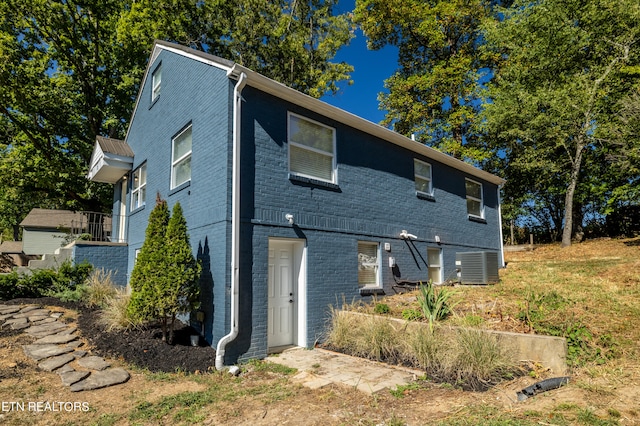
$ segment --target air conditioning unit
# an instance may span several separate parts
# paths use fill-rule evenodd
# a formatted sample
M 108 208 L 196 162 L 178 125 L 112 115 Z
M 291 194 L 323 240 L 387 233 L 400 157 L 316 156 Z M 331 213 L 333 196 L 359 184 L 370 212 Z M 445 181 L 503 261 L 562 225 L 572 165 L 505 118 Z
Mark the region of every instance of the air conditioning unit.
M 478 251 L 476 252 L 460 252 L 456 253 L 456 265 L 459 270 L 459 282 L 462 284 L 493 284 L 499 282 L 498 266 L 499 264 L 497 252 L 485 251 Z

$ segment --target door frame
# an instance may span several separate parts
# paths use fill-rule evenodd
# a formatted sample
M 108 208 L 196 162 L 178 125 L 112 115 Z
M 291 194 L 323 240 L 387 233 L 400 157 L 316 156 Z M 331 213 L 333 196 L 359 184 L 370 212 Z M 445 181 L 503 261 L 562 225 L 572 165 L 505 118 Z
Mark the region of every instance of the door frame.
M 307 254 L 306 240 L 302 239 L 284 238 L 270 238 L 268 240 L 268 250 L 272 250 L 272 243 L 279 244 L 288 244 L 292 248 L 293 260 L 293 280 L 292 284 L 294 292 L 294 305 L 292 319 L 293 322 L 292 327 L 293 332 L 292 345 L 306 347 L 307 345 Z M 266 329 L 267 337 L 270 329 Z M 268 296 L 267 298 L 267 310 L 268 308 Z M 273 348 L 267 347 L 268 351 Z M 266 341 L 268 345 L 268 337 Z

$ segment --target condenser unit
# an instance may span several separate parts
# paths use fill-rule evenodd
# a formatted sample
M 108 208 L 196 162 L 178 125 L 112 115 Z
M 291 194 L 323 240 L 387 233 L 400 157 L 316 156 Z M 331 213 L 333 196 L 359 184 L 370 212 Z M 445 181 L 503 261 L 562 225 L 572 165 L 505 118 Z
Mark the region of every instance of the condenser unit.
M 456 253 L 456 265 L 459 270 L 459 280 L 461 284 L 491 284 L 499 282 L 498 265 L 498 253 L 489 251 L 478 251 L 474 252 L 460 252 Z

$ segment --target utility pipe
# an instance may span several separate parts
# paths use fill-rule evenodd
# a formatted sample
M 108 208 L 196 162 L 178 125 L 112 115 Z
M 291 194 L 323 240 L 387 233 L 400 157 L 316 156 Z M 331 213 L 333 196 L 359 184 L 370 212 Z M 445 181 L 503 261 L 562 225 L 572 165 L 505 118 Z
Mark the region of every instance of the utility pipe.
M 232 182 L 232 233 L 231 237 L 232 243 L 231 266 L 231 299 L 230 332 L 219 340 L 216 350 L 215 368 L 221 371 L 224 367 L 224 357 L 227 344 L 234 340 L 238 336 L 239 306 L 239 259 L 240 255 L 239 244 L 240 218 L 240 156 L 241 134 L 241 92 L 246 83 L 247 75 L 241 71 L 234 89 L 233 96 L 233 143 Z M 236 65 L 227 73 L 227 76 L 237 76 Z

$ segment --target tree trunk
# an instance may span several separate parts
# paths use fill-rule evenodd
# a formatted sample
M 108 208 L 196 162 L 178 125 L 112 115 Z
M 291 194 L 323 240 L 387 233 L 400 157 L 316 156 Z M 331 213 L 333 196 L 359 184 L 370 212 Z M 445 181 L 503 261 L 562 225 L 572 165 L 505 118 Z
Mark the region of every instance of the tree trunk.
M 165 342 L 167 341 L 167 317 L 165 316 L 163 316 L 161 320 L 162 330 L 162 341 Z
M 579 177 L 582 155 L 584 148 L 582 141 L 577 141 L 575 157 L 572 163 L 572 167 L 570 179 L 565 198 L 565 208 L 564 217 L 565 221 L 563 230 L 561 247 L 567 247 L 571 245 L 571 240 L 573 228 L 573 200 Z
M 174 336 L 175 321 L 176 317 L 174 313 L 171 318 L 171 324 L 169 330 L 169 344 L 173 344 Z

